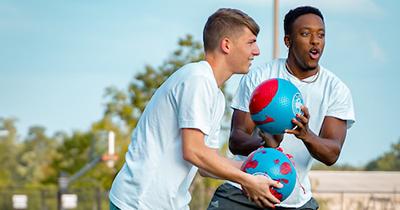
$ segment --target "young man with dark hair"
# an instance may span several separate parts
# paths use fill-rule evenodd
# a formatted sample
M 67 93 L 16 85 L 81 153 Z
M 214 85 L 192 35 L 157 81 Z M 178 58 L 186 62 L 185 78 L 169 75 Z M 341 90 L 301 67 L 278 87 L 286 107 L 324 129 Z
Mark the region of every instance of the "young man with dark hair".
M 147 105 L 132 135 L 132 140 L 125 157 L 126 161 L 113 183 L 110 193 L 110 209 L 134 210 L 178 210 L 189 209 L 189 204 L 191 197 L 188 189 L 198 169 L 202 175 L 214 176 L 240 183 L 242 187 L 246 189 L 251 198 L 257 200 L 257 204 L 261 206 L 268 206 L 267 199 L 277 201 L 268 190 L 270 185 L 277 187 L 282 185 L 261 176 L 254 176 L 244 173 L 240 169 L 242 162 L 230 160 L 218 155 L 219 142 L 218 137 L 225 106 L 225 99 L 220 87 L 234 74 L 242 74 L 247 73 L 253 59 L 259 55 L 259 49 L 256 42 L 256 38 L 259 30 L 258 26 L 253 19 L 241 11 L 234 9 L 220 9 L 209 17 L 204 29 L 205 61 L 185 65 L 170 76 L 157 90 Z
M 275 209 L 318 209 L 318 204 L 312 196 L 310 182 L 308 175 L 314 158 L 329 166 L 337 161 L 345 139 L 347 129 L 351 127 L 355 120 L 352 98 L 350 91 L 344 83 L 330 71 L 318 64 L 325 46 L 325 25 L 322 13 L 315 7 L 303 6 L 290 11 L 285 15 L 284 26 L 285 32 L 284 41 L 289 50 L 287 59 L 278 59 L 252 70 L 242 78 L 237 92 L 233 99 L 231 106 L 234 110 L 232 118 L 232 125 L 229 145 L 230 151 L 236 155 L 236 160 L 244 160 L 248 154 L 261 146 L 270 147 L 282 147 L 284 152 L 292 155 L 298 177 L 295 189 L 287 199 L 277 205 Z M 303 97 L 305 106 L 302 107 L 303 115 L 297 115 L 298 119 L 291 120 L 297 126 L 291 130 L 286 130 L 284 135 L 271 135 L 267 133 L 260 132 L 252 120 L 249 111 L 249 100 L 254 89 L 262 82 L 272 78 L 281 78 L 291 81 L 300 91 Z M 209 205 L 209 210 L 222 209 L 235 209 L 239 210 L 262 209 L 246 198 L 236 183 L 227 182 L 217 189 Z

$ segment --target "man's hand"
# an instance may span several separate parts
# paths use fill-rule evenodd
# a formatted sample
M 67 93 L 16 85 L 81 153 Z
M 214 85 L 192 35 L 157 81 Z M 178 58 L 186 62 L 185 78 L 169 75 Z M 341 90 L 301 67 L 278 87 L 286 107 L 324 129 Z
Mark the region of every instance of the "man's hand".
M 341 151 L 342 146 L 345 140 L 347 128 L 346 125 L 346 120 L 344 120 L 329 116 L 325 116 L 320 132 L 317 136 L 308 126 L 310 115 L 307 107 L 303 106 L 301 108 L 304 114 L 305 115 L 296 115 L 297 119 L 292 119 L 292 122 L 297 126 L 293 129 L 284 131 L 288 134 L 294 134 L 297 138 L 302 140 L 310 153 L 314 158 L 320 161 L 329 166 L 335 163 L 337 160 Z
M 264 132 L 261 130 L 259 130 L 258 135 L 263 139 L 264 143 L 265 144 L 261 146 L 267 147 L 271 147 L 274 148 L 278 147 L 283 139 L 283 135 L 272 135 L 268 133 Z
M 294 129 L 289 130 L 285 130 L 286 133 L 295 135 L 298 138 L 304 140 L 310 139 L 311 137 L 316 136 L 309 128 L 308 124 L 309 122 L 310 115 L 307 107 L 306 106 L 302 106 L 301 109 L 302 110 L 304 114 L 303 115 L 297 114 L 296 113 L 296 118 L 292 119 L 292 123 L 293 123 L 296 125 Z
M 248 196 L 249 200 L 255 203 L 259 206 L 263 208 L 274 208 L 275 204 L 279 204 L 280 202 L 270 191 L 271 186 L 272 187 L 279 188 L 283 187 L 283 186 L 280 182 L 272 180 L 262 175 L 256 175 L 254 176 L 249 174 L 249 176 L 248 181 L 244 184 L 242 184 L 242 188 L 245 194 Z

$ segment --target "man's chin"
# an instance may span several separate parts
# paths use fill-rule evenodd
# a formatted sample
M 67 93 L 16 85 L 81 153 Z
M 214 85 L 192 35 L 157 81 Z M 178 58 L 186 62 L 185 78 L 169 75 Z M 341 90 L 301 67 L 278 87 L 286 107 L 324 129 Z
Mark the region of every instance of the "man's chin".
M 313 62 L 309 62 L 306 67 L 305 70 L 308 71 L 312 71 L 317 69 L 319 65 L 318 62 L 319 61 L 315 61 Z
M 244 68 L 246 69 L 242 69 L 239 74 L 247 74 L 249 72 L 249 68 Z
M 309 67 L 306 69 L 304 70 L 308 71 L 312 71 L 316 70 L 318 66 L 314 66 L 316 67 Z

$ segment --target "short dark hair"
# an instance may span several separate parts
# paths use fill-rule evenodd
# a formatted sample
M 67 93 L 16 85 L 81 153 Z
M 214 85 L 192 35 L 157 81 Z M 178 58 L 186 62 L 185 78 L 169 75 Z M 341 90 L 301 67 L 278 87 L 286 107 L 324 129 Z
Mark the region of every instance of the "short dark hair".
M 237 9 L 225 8 L 221 8 L 209 17 L 205 25 L 203 32 L 203 42 L 205 51 L 211 51 L 215 50 L 218 46 L 221 39 L 225 36 L 233 36 L 243 31 L 243 27 L 247 27 L 253 34 L 257 36 L 260 30 L 258 24 L 249 16 L 245 13 Z
M 307 14 L 314 14 L 320 17 L 324 23 L 324 19 L 322 14 L 319 9 L 309 6 L 302 6 L 291 10 L 285 15 L 284 22 L 284 29 L 285 35 L 289 35 L 292 31 L 292 26 L 296 19 L 301 16 Z

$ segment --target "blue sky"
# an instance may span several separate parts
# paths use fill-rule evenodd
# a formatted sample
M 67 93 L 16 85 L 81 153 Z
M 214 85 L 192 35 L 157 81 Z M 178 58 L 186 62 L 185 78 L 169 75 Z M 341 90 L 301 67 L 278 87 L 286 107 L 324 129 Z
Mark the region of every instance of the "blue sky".
M 188 2 L 175 0 L 165 1 L 107 1 L 103 0 L 71 1 L 40 0 L 36 1 L 8 0 L 0 0 L 0 117 L 14 117 L 18 119 L 17 124 L 20 135 L 26 135 L 28 127 L 34 125 L 44 125 L 50 136 L 56 131 L 88 130 L 92 122 L 101 118 L 104 107 L 103 90 L 110 85 L 124 90 L 136 72 L 142 71 L 145 64 L 156 66 L 160 65 L 176 47 L 178 38 L 188 34 L 193 34 L 196 40 L 200 40 L 203 26 L 208 16 L 221 7 L 229 7 L 241 9 L 250 15 L 259 23 L 261 30 L 258 38 L 261 54 L 255 61 L 253 65 L 259 65 L 272 59 L 272 0 L 208 0 Z M 395 0 L 380 1 L 376 0 L 307 0 L 280 0 L 280 37 L 283 37 L 283 17 L 289 9 L 302 5 L 312 5 L 320 8 L 325 17 L 326 29 L 326 46 L 321 63 L 342 79 L 350 87 L 354 99 L 357 121 L 354 127 L 350 129 L 339 162 L 357 165 L 366 163 L 389 149 L 391 144 L 397 142 L 400 136 L 397 124 L 400 114 L 398 110 L 400 84 L 399 86 L 400 71 L 396 68 L 399 56 L 396 51 L 399 46 L 398 39 L 400 30 L 398 26 L 400 3 Z M 229 92 L 234 92 L 240 76 L 235 76 L 228 83 Z M 280 51 L 281 57 L 285 57 L 287 52 L 281 40 Z

